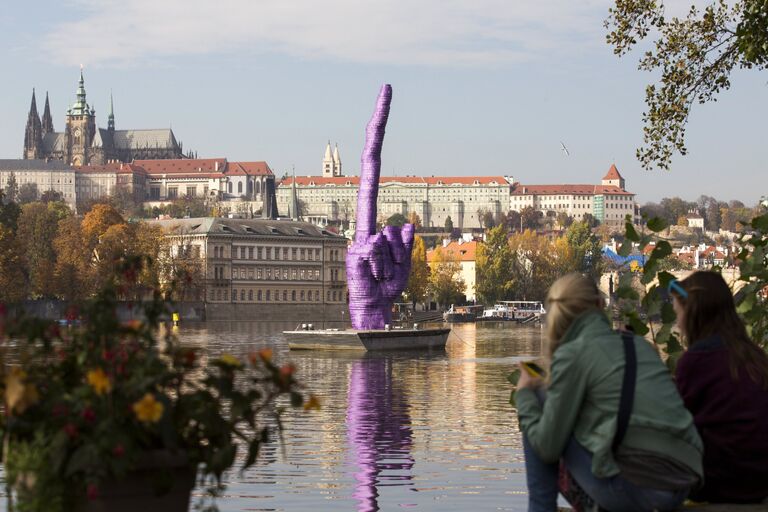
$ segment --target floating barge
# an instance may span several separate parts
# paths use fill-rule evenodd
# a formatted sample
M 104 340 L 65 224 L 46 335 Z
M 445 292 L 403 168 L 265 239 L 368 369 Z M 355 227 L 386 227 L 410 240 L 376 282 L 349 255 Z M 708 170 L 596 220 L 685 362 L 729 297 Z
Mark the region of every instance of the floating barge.
M 356 330 L 352 329 L 342 330 L 337 329 L 284 331 L 283 334 L 287 337 L 289 350 L 340 350 L 373 351 L 435 350 L 444 350 L 450 332 L 450 328 L 422 329 L 405 329 L 395 328 L 390 330 Z

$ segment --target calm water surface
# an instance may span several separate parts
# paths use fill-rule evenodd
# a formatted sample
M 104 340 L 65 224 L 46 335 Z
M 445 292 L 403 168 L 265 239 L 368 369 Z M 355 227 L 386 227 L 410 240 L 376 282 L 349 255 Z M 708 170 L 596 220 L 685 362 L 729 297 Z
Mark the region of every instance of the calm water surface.
M 426 511 L 526 510 L 527 499 L 521 441 L 517 420 L 508 402 L 511 389 L 505 378 L 521 359 L 539 356 L 541 343 L 541 327 L 486 323 L 454 325 L 445 353 L 403 353 L 384 355 L 312 351 L 289 351 L 282 331 L 295 328 L 295 323 L 267 322 L 212 322 L 179 328 L 178 334 L 183 342 L 206 348 L 212 356 L 225 352 L 244 357 L 260 347 L 273 347 L 277 363 L 294 362 L 299 379 L 322 400 L 322 410 L 309 412 L 289 410 L 284 416 L 284 446 L 273 444 L 263 449 L 259 464 L 242 473 L 229 474 L 226 496 L 217 502 L 222 512 L 249 511 L 386 511 L 404 508 Z M 7 510 L 2 498 L 0 512 Z
M 183 341 L 207 347 L 212 355 L 223 352 L 243 356 L 260 347 L 272 346 L 278 362 L 292 361 L 308 390 L 322 398 L 322 410 L 313 412 L 289 411 L 285 416 L 285 448 L 272 445 L 264 450 L 259 466 L 229 476 L 226 497 L 218 502 L 222 511 L 366 511 L 408 509 L 421 510 L 525 510 L 527 501 L 520 432 L 508 401 L 511 388 L 504 378 L 520 359 L 540 354 L 541 328 L 506 324 L 455 324 L 445 352 L 429 354 L 405 353 L 385 355 L 289 351 L 282 330 L 295 328 L 294 323 L 266 322 L 211 322 L 197 326 L 182 327 L 178 334 Z

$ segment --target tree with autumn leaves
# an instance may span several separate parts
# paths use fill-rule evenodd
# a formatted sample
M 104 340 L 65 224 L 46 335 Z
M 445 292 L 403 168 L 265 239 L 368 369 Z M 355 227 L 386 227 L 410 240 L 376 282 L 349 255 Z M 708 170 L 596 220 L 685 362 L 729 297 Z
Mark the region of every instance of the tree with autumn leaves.
M 415 306 L 416 303 L 422 303 L 426 300 L 428 291 L 430 275 L 430 268 L 427 262 L 426 253 L 426 247 L 422 237 L 415 235 L 414 240 L 411 258 L 411 270 L 406 288 L 403 293 L 407 299 Z
M 491 304 L 501 300 L 543 300 L 547 290 L 557 277 L 570 272 L 579 272 L 589 274 L 596 278 L 601 273 L 601 254 L 600 239 L 594 234 L 585 222 L 573 222 L 564 235 L 553 239 L 528 229 L 522 232 L 509 235 L 502 225 L 487 232 L 485 241 L 479 245 L 477 253 L 477 273 L 476 288 L 479 299 L 486 303 Z
M 444 251 L 441 247 L 437 247 L 434 252 L 430 267 L 430 271 L 427 290 L 441 308 L 455 303 L 463 302 L 466 285 L 461 275 L 461 266 L 458 260 L 453 254 L 448 251 Z
M 80 301 L 91 296 L 113 278 L 115 262 L 128 255 L 144 257 L 157 262 L 165 243 L 160 229 L 147 223 L 129 223 L 109 204 L 97 204 L 81 218 L 76 216 L 65 203 L 58 201 L 25 203 L 20 209 L 13 201 L 0 205 L 0 297 L 3 302 L 16 302 L 30 298 L 59 298 L 68 301 Z M 133 290 L 126 290 L 124 299 L 138 299 L 149 290 L 159 285 L 161 269 L 159 265 L 144 266 Z M 6 212 L 14 206 L 17 210 Z

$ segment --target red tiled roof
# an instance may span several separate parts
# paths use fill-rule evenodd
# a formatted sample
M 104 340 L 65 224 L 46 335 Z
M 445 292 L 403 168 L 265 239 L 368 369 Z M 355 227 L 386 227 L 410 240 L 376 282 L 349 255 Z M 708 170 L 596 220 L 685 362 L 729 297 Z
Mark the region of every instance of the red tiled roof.
M 227 166 L 227 174 L 237 175 L 260 176 L 268 176 L 274 174 L 265 161 L 256 161 L 254 162 L 229 162 Z
M 437 246 L 442 251 L 452 254 L 459 261 L 471 262 L 476 260 L 477 241 L 465 242 L 452 241 L 446 246 Z M 433 262 L 436 256 L 437 248 L 436 248 L 427 252 L 426 257 L 428 262 Z
M 446 185 L 447 186 L 458 184 L 463 185 L 489 185 L 495 183 L 499 185 L 507 185 L 506 179 L 502 176 L 481 176 L 475 177 L 453 176 L 426 177 L 418 176 L 404 176 L 400 177 L 380 177 L 379 184 L 398 183 L 420 184 L 434 186 Z M 296 176 L 296 184 L 300 186 L 309 186 L 313 184 L 316 186 L 335 185 L 342 186 L 346 185 L 359 186 L 359 176 L 337 177 L 307 176 Z M 293 177 L 288 177 L 279 184 L 282 186 L 291 186 L 293 182 Z
M 553 195 L 557 194 L 568 195 L 596 195 L 607 194 L 633 196 L 635 195 L 623 190 L 616 186 L 590 185 L 524 185 L 517 182 L 513 187 L 511 195 L 521 196 L 522 195 Z
M 622 179 L 622 178 L 615 165 L 616 164 L 612 164 L 606 175 L 601 179 L 606 180 L 611 180 Z
M 139 166 L 134 164 L 116 162 L 112 162 L 102 165 L 74 166 L 75 173 L 91 174 L 104 173 L 126 174 L 135 173 L 146 174 L 146 170 Z
M 166 174 L 189 174 L 225 172 L 227 162 L 226 158 L 214 158 L 212 159 L 168 159 L 146 160 L 135 160 L 133 163 L 142 167 L 151 175 Z M 215 169 L 218 162 L 218 171 Z

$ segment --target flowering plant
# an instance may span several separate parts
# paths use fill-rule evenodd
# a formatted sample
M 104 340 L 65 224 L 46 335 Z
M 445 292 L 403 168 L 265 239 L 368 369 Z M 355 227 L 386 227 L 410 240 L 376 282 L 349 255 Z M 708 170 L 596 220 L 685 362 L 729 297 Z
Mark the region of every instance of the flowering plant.
M 243 470 L 256 462 L 260 447 L 270 440 L 270 427 L 264 425 L 264 415 L 279 415 L 277 404 L 284 395 L 292 407 L 317 407 L 316 398 L 305 400 L 291 365 L 277 366 L 268 347 L 251 354 L 246 362 L 228 354 L 213 359 L 197 349 L 183 345 L 161 321 L 170 316 L 169 306 L 158 290 L 142 307 L 142 321 L 121 322 L 117 315 L 118 297 L 130 286 L 142 262 L 136 259 L 123 261 L 116 280 L 82 309 L 82 325 L 61 329 L 57 323 L 30 318 L 2 323 L 4 342 L 19 340 L 18 366 L 5 361 L 1 383 L 4 392 L 3 455 L 9 483 L 17 498 L 18 510 L 71 510 L 87 499 L 97 499 L 103 482 L 125 477 L 148 452 L 161 451 L 181 455 L 193 473 L 197 467 L 198 482 L 208 488 L 208 496 L 215 496 L 222 488 L 222 474 L 234 464 L 239 450 L 244 449 Z

